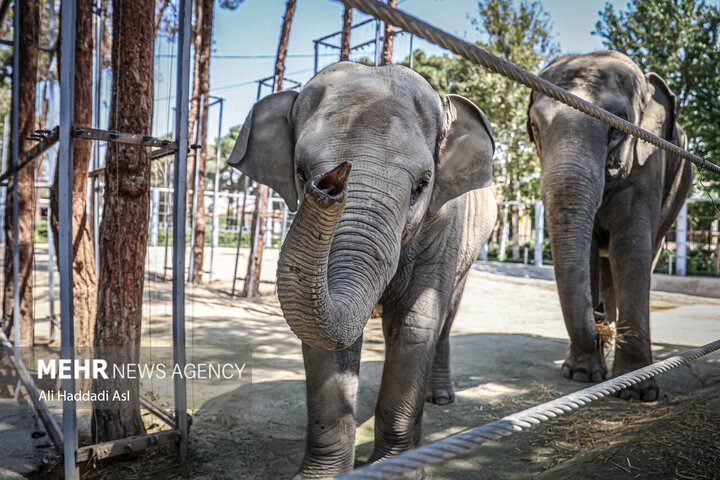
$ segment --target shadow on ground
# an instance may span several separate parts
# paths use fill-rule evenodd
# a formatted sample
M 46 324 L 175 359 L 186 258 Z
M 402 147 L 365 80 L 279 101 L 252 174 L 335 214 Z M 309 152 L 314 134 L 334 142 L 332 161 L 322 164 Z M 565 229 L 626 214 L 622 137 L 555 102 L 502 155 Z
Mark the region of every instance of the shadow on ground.
M 717 430 L 720 414 L 717 408 L 720 397 L 720 358 L 711 355 L 658 377 L 663 397 L 652 405 L 606 398 L 567 416 L 522 433 L 491 443 L 426 471 L 428 479 L 635 478 L 717 478 L 720 438 Z M 305 428 L 305 390 L 303 380 L 263 381 L 257 377 L 254 383 L 208 400 L 194 416 L 188 464 L 175 466 L 170 450 L 147 453 L 141 460 L 98 471 L 98 478 L 289 479 L 303 456 Z M 453 336 L 453 363 L 458 401 L 448 406 L 425 405 L 424 444 L 580 389 L 585 385 L 562 378 L 558 372 L 568 342 L 531 335 L 511 334 L 470 334 Z M 372 414 L 382 368 L 380 360 L 363 361 L 356 415 L 358 430 L 356 451 L 359 464 L 369 456 L 372 446 Z M 676 345 L 655 345 L 655 357 L 658 361 L 690 348 Z M 264 368 L 262 358 L 253 367 Z

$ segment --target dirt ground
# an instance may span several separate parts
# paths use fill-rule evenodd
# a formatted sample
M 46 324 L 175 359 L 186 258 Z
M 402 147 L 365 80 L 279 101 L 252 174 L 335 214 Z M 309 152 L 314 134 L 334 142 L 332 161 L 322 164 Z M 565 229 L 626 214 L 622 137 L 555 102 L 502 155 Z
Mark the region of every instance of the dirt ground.
M 195 479 L 290 479 L 303 456 L 305 429 L 305 388 L 300 343 L 285 324 L 271 284 L 265 284 L 263 297 L 248 300 L 229 296 L 234 259 L 231 249 L 216 251 L 213 283 L 187 288 L 187 333 L 189 349 L 216 346 L 252 354 L 252 381 L 236 387 L 191 385 L 189 389 L 194 408 L 188 462 L 176 466 L 171 446 L 148 451 L 134 460 L 84 470 L 83 478 L 102 479 L 190 478 Z M 659 402 L 647 404 L 605 398 L 566 416 L 484 446 L 425 471 L 428 479 L 528 479 L 643 478 L 720 479 L 720 353 L 715 353 L 657 377 L 662 390 Z M 431 442 L 585 387 L 558 374 L 568 343 L 551 270 L 478 263 L 471 273 L 452 336 L 452 364 L 457 400 L 448 406 L 426 405 L 423 422 L 423 443 Z M 720 300 L 656 292 L 652 294 L 652 331 L 654 358 L 661 359 L 720 338 Z M 356 453 L 358 465 L 368 458 L 372 448 L 374 401 L 378 391 L 384 352 L 379 320 L 371 320 L 366 330 L 356 411 L 357 426 Z M 151 338 L 154 346 L 170 342 L 170 284 L 158 278 L 162 270 L 162 249 L 150 249 L 148 267 L 156 272 L 147 281 L 144 342 Z M 272 281 L 274 255 L 268 255 L 263 277 Z M 53 474 L 45 472 L 33 478 L 51 478 Z

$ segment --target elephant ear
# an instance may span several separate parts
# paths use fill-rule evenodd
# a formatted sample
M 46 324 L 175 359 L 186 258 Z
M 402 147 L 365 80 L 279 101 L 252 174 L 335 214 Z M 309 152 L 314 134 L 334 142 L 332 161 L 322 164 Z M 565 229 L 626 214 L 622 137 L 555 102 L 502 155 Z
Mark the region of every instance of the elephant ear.
M 650 97 L 640 119 L 640 127 L 666 140 L 673 141 L 675 136 L 676 101 L 675 96 L 661 77 L 654 73 L 647 73 L 646 78 Z M 657 147 L 641 140 L 636 139 L 635 152 L 636 161 L 640 166 L 644 165 L 648 158 L 658 151 Z
M 444 135 L 440 140 L 436 162 L 434 186 L 429 209 L 430 213 L 435 213 L 448 201 L 472 190 L 489 186 L 492 182 L 492 158 L 495 148 L 495 143 L 490 123 L 480 109 L 473 103 L 462 96 L 452 94 L 442 97 L 444 112 Z
M 294 128 L 290 116 L 297 95 L 297 91 L 283 91 L 263 98 L 254 105 L 245 121 L 227 163 L 259 183 L 265 184 L 281 195 L 291 211 L 297 211 L 298 194 L 295 181 L 294 160 Z

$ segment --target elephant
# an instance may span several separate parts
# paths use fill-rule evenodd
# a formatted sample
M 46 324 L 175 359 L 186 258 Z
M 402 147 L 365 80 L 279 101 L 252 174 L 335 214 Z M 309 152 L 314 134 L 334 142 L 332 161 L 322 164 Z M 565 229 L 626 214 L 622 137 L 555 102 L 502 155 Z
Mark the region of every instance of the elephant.
M 651 274 L 659 256 L 664 237 L 673 223 L 691 188 L 693 170 L 688 162 L 534 91 L 530 99 L 528 129 L 541 160 L 541 195 L 545 206 L 557 287 L 565 323 L 571 342 L 567 358 L 561 368 L 562 375 L 580 382 L 596 382 L 605 379 L 608 374 L 597 332 L 596 319 L 617 325 L 612 375 L 617 376 L 652 363 L 649 315 Z M 595 53 L 559 56 L 540 72 L 541 77 L 682 148 L 686 148 L 687 138 L 677 120 L 675 97 L 661 77 L 654 73 L 645 73 L 626 55 L 613 51 L 600 51 Z M 619 398 L 653 401 L 659 397 L 659 388 L 652 378 L 618 392 Z
M 419 444 L 424 401 L 445 404 L 454 400 L 449 361 L 449 333 L 470 268 L 495 224 L 497 209 L 492 189 L 492 158 L 495 146 L 490 123 L 478 107 L 458 94 L 440 97 L 420 75 L 401 65 L 371 67 L 351 62 L 338 62 L 317 73 L 300 91 L 282 91 L 259 100 L 252 108 L 232 149 L 229 164 L 280 194 L 291 211 L 298 210 L 281 248 L 277 269 L 277 294 L 286 323 L 302 342 L 307 398 L 307 430 L 305 456 L 295 478 L 322 478 L 350 470 L 354 467 L 355 408 L 363 330 L 376 306 L 380 306 L 386 353 L 380 389 L 375 406 L 375 440 L 371 463 L 410 449 Z

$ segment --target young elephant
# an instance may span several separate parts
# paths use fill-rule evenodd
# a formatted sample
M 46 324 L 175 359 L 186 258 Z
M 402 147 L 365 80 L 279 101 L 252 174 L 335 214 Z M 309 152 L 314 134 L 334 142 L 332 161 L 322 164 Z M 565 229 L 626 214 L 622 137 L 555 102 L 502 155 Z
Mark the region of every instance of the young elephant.
M 406 67 L 394 65 L 375 68 L 342 61 L 318 73 L 300 93 L 288 91 L 268 96 L 254 105 L 241 131 L 230 158 L 230 164 L 281 194 L 291 211 L 299 208 L 280 253 L 277 275 L 278 297 L 287 323 L 303 343 L 307 395 L 308 423 L 306 453 L 296 478 L 321 478 L 352 469 L 354 462 L 354 405 L 358 385 L 362 332 L 376 304 L 381 305 L 387 354 L 375 414 L 375 444 L 371 462 L 412 448 L 418 445 L 424 400 L 445 404 L 455 399 L 449 376 L 449 332 L 469 270 L 495 223 L 497 206 L 490 188 L 494 145 L 490 124 L 480 110 L 464 97 L 449 95 L 441 98 L 422 77 Z
M 690 164 L 632 136 L 623 133 L 547 97 L 533 93 L 527 126 L 541 158 L 542 178 L 542 198 L 545 204 L 558 290 L 566 325 L 571 341 L 569 355 L 562 368 L 562 375 L 580 381 L 601 381 L 608 373 L 598 345 L 593 309 L 597 306 L 605 310 L 611 323 L 617 318 L 617 330 L 621 336 L 616 345 L 613 374 L 617 376 L 652 363 L 649 322 L 649 297 L 651 274 L 665 234 L 672 224 L 690 190 L 692 173 Z M 610 50 L 591 54 L 561 56 L 543 70 L 540 76 L 683 148 L 687 145 L 685 134 L 676 121 L 675 97 L 661 78 L 653 73 L 645 74 L 625 55 Z M 650 379 L 620 392 L 620 397 L 654 401 L 660 393 L 654 380 Z

